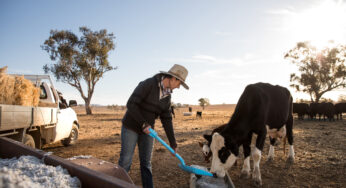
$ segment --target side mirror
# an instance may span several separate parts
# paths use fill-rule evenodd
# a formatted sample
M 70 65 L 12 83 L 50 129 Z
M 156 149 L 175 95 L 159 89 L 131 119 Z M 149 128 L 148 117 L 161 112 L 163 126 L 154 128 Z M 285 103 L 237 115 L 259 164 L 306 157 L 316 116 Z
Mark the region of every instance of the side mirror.
M 69 107 L 76 106 L 77 106 L 77 101 L 75 100 L 70 100 L 69 103 Z

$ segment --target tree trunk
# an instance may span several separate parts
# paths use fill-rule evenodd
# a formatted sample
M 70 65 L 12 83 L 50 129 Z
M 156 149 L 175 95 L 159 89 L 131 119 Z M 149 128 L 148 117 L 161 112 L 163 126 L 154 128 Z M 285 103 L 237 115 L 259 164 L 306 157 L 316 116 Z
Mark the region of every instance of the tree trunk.
M 92 113 L 92 111 L 90 105 L 90 99 L 89 102 L 87 98 L 85 101 L 85 107 L 86 113 L 87 115 L 91 115 Z
M 317 95 L 316 98 L 316 103 L 319 103 L 319 99 L 320 100 L 322 95 Z
M 92 113 L 92 111 L 90 105 L 86 105 L 85 107 L 86 109 L 86 113 L 87 115 L 91 115 Z

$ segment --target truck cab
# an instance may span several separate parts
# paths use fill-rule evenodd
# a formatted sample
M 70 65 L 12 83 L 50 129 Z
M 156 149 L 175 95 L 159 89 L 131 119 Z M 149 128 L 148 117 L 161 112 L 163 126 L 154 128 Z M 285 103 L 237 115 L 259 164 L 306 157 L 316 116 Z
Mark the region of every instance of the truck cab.
M 56 103 L 56 98 L 57 94 L 53 91 L 56 91 L 52 89 L 48 84 L 49 83 L 43 82 L 40 85 L 40 102 L 49 103 Z

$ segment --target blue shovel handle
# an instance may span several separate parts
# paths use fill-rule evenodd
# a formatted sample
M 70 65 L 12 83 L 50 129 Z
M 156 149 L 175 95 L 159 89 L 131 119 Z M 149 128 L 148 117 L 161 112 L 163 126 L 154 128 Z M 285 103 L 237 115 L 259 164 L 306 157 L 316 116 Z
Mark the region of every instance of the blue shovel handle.
M 151 128 L 149 128 L 150 133 L 148 134 L 151 136 L 156 139 L 162 144 L 173 154 L 180 160 L 181 164 L 179 164 L 179 167 L 185 171 L 196 174 L 200 175 L 209 176 L 213 176 L 213 174 L 207 171 L 206 171 L 196 168 L 186 165 L 182 157 L 178 154 L 168 145 L 158 136 L 157 132 L 156 132 Z
M 165 142 L 159 137 L 156 131 L 151 128 L 149 128 L 150 133 L 149 135 L 156 139 L 162 144 L 173 154 L 179 159 L 182 165 L 185 165 L 185 163 L 182 157 L 177 153 Z

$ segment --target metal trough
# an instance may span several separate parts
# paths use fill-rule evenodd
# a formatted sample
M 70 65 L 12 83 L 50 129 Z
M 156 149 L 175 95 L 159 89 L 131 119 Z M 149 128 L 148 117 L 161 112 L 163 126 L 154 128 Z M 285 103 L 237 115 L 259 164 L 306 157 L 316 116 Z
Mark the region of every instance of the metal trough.
M 235 188 L 235 187 L 227 171 L 226 174 L 224 178 L 217 178 L 206 176 L 200 176 L 193 174 L 191 174 L 190 181 L 190 188 Z M 190 165 L 194 167 L 194 168 L 198 168 L 204 170 L 208 170 L 207 168 L 202 166 L 196 165 Z
M 98 167 L 92 166 L 90 167 L 82 164 L 78 165 L 84 160 L 74 162 L 58 157 L 59 156 L 50 155 L 46 152 L 29 147 L 19 142 L 4 137 L 0 137 L 0 158 L 8 158 L 19 157 L 25 155 L 30 155 L 36 157 L 40 159 L 47 165 L 57 166 L 60 165 L 68 171 L 71 176 L 76 176 L 81 182 L 83 188 L 93 188 L 97 187 L 110 188 L 138 188 L 133 183 L 131 179 L 125 171 L 124 169 L 118 166 L 111 163 L 104 163 Z M 89 159 L 100 164 L 101 160 L 93 158 Z

